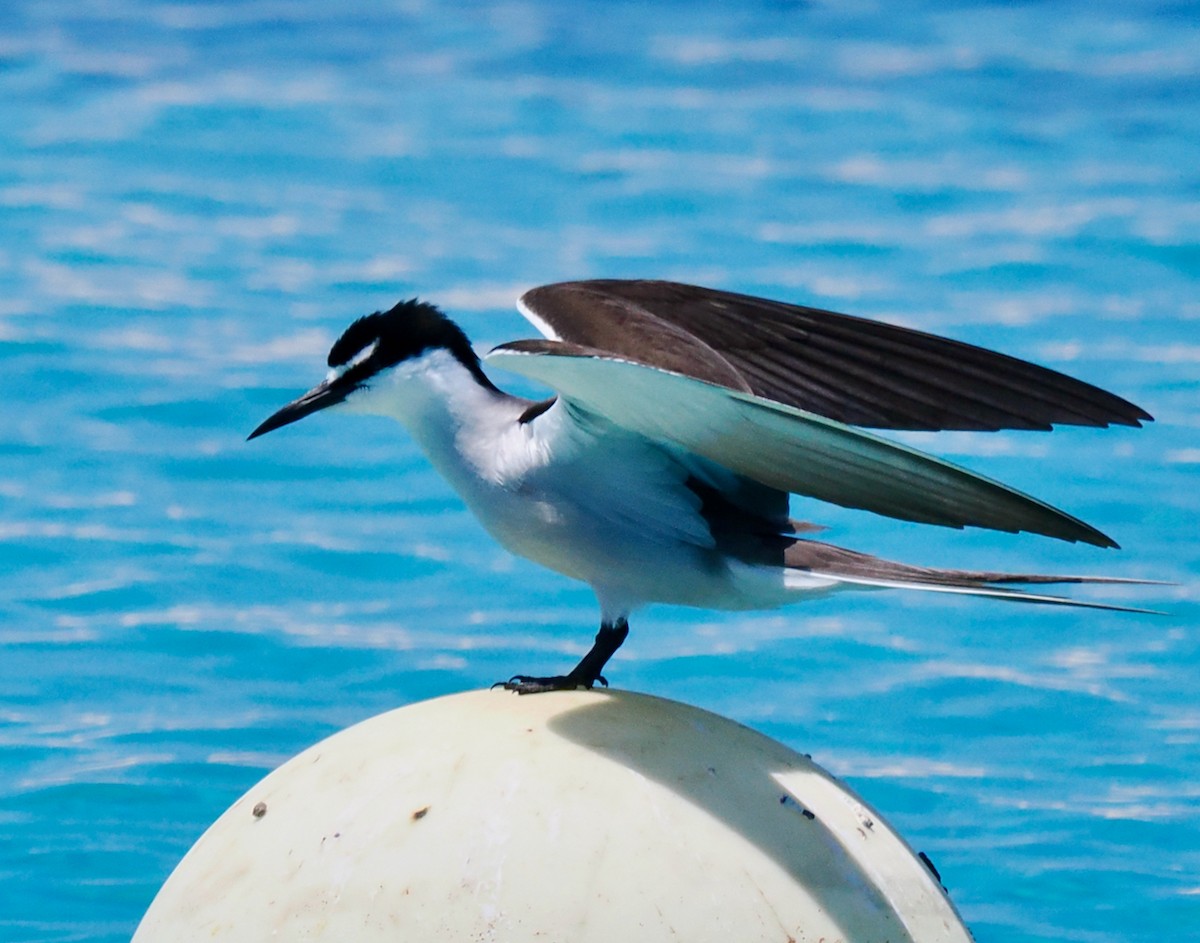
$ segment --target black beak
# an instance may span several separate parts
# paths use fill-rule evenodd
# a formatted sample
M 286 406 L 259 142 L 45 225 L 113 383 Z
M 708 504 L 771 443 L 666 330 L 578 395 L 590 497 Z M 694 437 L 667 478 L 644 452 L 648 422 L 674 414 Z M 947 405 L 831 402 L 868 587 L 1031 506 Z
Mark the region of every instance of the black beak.
M 356 387 L 353 382 L 346 382 L 343 377 L 338 377 L 330 381 L 323 382 L 297 399 L 278 410 L 262 423 L 247 437 L 247 441 L 297 421 L 311 414 L 343 401 Z

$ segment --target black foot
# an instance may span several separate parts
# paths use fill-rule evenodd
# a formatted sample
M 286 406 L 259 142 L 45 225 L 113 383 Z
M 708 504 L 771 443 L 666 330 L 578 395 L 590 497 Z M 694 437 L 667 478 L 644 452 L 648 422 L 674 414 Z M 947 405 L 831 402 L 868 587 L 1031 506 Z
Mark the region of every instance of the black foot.
M 598 676 L 592 681 L 580 676 L 564 675 L 543 677 L 522 675 L 517 675 L 504 682 L 498 682 L 491 687 L 502 687 L 506 690 L 522 694 L 532 694 L 567 690 L 592 689 L 596 681 L 608 688 L 608 681 L 602 676 Z
M 566 675 L 542 677 L 536 676 L 517 675 L 504 682 L 499 682 L 493 686 L 523 694 L 530 694 L 564 690 L 591 689 L 598 683 L 608 688 L 608 682 L 600 673 L 611 656 L 620 646 L 628 635 L 628 623 L 623 617 L 612 623 L 602 623 L 593 646 L 576 667 Z

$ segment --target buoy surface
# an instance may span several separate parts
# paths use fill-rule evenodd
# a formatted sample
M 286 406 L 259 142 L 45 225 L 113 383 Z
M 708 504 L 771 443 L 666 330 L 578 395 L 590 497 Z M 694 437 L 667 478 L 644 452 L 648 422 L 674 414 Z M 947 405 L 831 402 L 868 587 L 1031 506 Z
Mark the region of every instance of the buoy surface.
M 585 691 L 519 696 L 500 690 L 469 692 L 415 704 L 367 720 L 319 743 L 281 766 L 243 796 L 199 839 L 158 893 L 134 937 L 134 943 L 289 940 L 322 941 L 721 941 L 970 941 L 969 934 L 933 874 L 884 821 L 841 782 L 792 749 L 729 720 L 684 704 L 627 692 Z

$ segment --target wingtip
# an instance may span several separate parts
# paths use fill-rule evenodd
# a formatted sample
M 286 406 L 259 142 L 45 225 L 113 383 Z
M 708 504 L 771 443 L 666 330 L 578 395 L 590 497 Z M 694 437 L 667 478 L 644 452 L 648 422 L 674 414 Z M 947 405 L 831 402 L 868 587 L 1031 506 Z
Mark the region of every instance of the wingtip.
M 1121 407 L 1120 413 L 1108 417 L 1104 425 L 1106 428 L 1112 425 L 1118 425 L 1133 428 L 1143 428 L 1145 423 L 1155 422 L 1155 418 L 1147 411 L 1141 407 L 1129 401 L 1118 397 L 1113 398 L 1118 400 Z
M 1043 505 L 1055 514 L 1055 518 L 1050 526 L 1028 531 L 1072 543 L 1083 543 L 1103 549 L 1121 550 L 1120 545 L 1112 538 L 1103 532 L 1082 520 L 1056 508 Z

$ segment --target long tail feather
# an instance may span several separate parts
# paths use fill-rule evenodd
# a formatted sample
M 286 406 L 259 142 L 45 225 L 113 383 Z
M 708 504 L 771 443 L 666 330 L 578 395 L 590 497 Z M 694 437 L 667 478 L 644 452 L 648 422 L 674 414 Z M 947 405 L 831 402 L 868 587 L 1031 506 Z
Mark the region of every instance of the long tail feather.
M 1070 575 L 1028 574 L 934 568 L 906 564 L 816 541 L 800 539 L 790 543 L 785 552 L 785 566 L 789 569 L 849 584 L 887 588 L 896 588 L 1000 598 L 1012 601 L 1151 614 L 1162 614 L 1154 610 L 1023 591 L 1003 584 L 1047 585 L 1052 584 L 1118 584 L 1163 585 L 1154 581 L 1126 578 Z

